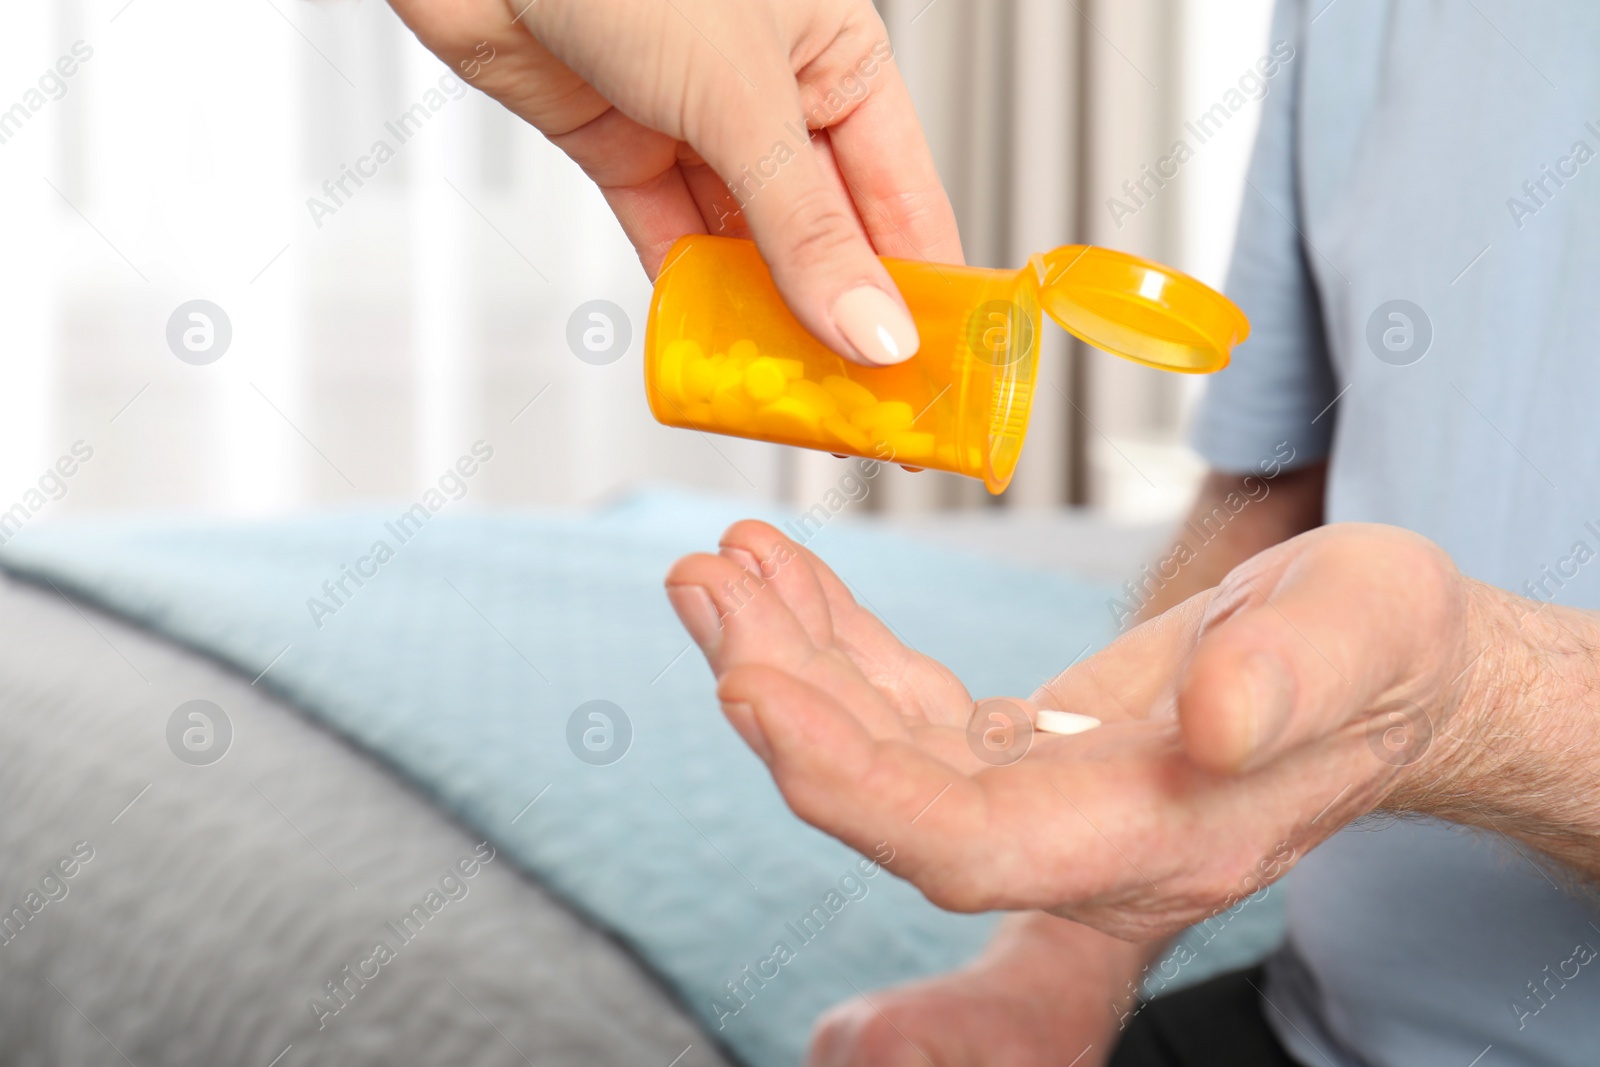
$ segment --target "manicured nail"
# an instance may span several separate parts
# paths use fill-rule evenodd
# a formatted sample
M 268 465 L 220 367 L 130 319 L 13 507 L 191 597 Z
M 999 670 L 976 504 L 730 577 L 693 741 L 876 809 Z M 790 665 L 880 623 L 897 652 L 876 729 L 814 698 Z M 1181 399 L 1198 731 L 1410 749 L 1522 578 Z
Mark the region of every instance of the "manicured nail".
M 695 585 L 673 585 L 667 587 L 667 594 L 671 603 L 690 635 L 707 655 L 714 653 L 720 645 L 722 638 L 722 626 L 715 607 L 707 591 L 702 587 Z
M 772 749 L 752 705 L 747 702 L 728 702 L 723 704 L 724 713 L 741 736 L 765 763 L 771 764 L 773 757 Z
M 835 300 L 831 312 L 835 323 L 847 340 L 864 359 L 873 364 L 886 365 L 900 363 L 916 354 L 920 341 L 915 323 L 900 303 L 879 287 L 864 285 L 847 291 Z
M 1256 654 L 1247 659 L 1242 668 L 1242 675 L 1246 690 L 1250 694 L 1253 717 L 1250 753 L 1258 753 L 1275 741 L 1287 726 L 1293 705 L 1294 690 L 1293 679 L 1283 661 L 1278 656 L 1267 654 Z

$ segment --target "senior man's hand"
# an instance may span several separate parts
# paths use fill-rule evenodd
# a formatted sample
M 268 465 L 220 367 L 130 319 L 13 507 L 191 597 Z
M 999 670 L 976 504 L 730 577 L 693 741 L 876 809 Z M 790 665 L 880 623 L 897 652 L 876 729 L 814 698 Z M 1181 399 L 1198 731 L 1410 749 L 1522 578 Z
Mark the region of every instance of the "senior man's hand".
M 808 330 L 843 356 L 872 365 L 901 362 L 919 347 L 916 329 L 895 286 L 874 254 L 959 263 L 962 257 L 955 221 L 880 19 L 869 0 L 390 0 L 396 11 L 433 52 L 550 138 L 599 185 L 653 278 L 676 238 L 698 232 L 755 238 L 788 305 Z
M 1015 705 L 1094 714 L 1105 726 L 1073 737 L 1035 734 L 1027 751 L 1008 765 L 969 741 L 969 723 L 983 728 L 1004 705 L 975 701 L 949 670 L 901 644 L 816 557 L 763 523 L 743 522 L 726 533 L 720 554 L 685 557 L 666 580 L 672 602 L 719 677 L 719 696 L 731 723 L 769 766 L 788 803 L 801 817 L 863 851 L 887 841 L 896 851 L 891 868 L 941 906 L 962 911 L 1041 908 L 1130 940 L 1149 941 L 1198 921 L 1281 876 L 1308 850 L 1355 817 L 1379 807 L 1464 817 L 1497 754 L 1485 739 L 1504 694 L 1512 597 L 1463 578 L 1443 551 L 1415 534 L 1371 524 L 1326 526 L 1267 550 L 1233 571 L 1220 586 L 1139 627 Z

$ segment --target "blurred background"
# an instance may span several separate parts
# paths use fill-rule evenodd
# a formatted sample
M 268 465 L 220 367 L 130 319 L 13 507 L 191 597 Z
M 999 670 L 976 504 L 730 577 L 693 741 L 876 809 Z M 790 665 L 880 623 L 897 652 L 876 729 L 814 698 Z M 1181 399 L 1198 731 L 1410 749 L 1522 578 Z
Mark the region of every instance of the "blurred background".
M 839 479 L 839 460 L 756 443 L 703 437 L 657 426 L 645 406 L 639 355 L 650 285 L 599 195 L 560 151 L 473 89 L 440 92 L 441 66 L 379 0 L 56 0 L 6 6 L 0 17 L 0 170 L 5 226 L 0 265 L 0 510 L 19 498 L 78 440 L 94 453 L 37 519 L 93 510 L 157 509 L 254 516 L 373 500 L 411 499 L 481 438 L 496 457 L 470 485 L 472 505 L 583 504 L 644 484 L 676 483 L 803 506 Z M 1073 242 L 1095 242 L 1164 260 L 1221 285 L 1260 102 L 1215 112 L 1266 49 L 1270 0 L 881 0 L 880 6 L 956 208 L 970 262 L 1020 267 L 1030 253 Z M 1072 343 L 1048 322 L 1033 427 L 1014 486 L 1000 499 L 956 476 L 887 471 L 861 507 L 906 516 L 951 510 L 1087 507 L 1113 520 L 1151 524 L 1179 514 L 1201 469 L 1183 443 L 1185 418 L 1204 383 L 1135 366 Z M 577 360 L 565 341 L 569 315 L 596 298 L 617 303 L 632 320 L 632 350 L 606 367 Z M 176 358 L 167 331 L 176 308 L 205 299 L 224 312 L 231 334 L 222 357 L 198 366 Z M 323 189 L 384 139 L 395 152 L 337 204 Z M 1183 137 L 1194 155 L 1149 196 L 1127 191 Z M 386 127 L 422 102 L 425 111 L 402 144 Z M 1203 145 L 1183 126 L 1213 113 Z

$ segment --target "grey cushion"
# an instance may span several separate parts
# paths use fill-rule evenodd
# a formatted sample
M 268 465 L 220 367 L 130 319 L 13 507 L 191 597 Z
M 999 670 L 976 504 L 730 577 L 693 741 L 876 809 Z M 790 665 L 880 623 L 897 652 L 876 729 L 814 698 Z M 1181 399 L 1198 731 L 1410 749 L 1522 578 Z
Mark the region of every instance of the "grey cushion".
M 45 589 L 0 578 L 0 906 L 11 918 L 0 930 L 0 1034 L 9 1064 L 226 1064 L 292 1067 L 309 1064 L 633 1064 L 686 1067 L 727 1061 L 627 951 L 556 902 L 501 857 L 473 866 L 478 842 L 382 767 L 236 674 Z M 177 706 L 200 698 L 223 708 L 234 731 L 225 756 L 208 766 L 183 762 L 168 743 L 168 724 Z M 343 1000 L 329 993 L 328 982 L 343 982 Z

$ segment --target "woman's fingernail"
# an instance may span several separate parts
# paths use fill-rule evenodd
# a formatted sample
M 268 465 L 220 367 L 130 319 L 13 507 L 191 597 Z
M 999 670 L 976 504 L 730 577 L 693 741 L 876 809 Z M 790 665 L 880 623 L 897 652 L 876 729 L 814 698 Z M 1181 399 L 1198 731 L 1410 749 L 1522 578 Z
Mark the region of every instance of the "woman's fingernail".
M 1294 690 L 1293 680 L 1285 664 L 1277 655 L 1257 654 L 1250 657 L 1243 666 L 1242 675 L 1246 691 L 1250 695 L 1253 718 L 1250 750 L 1252 754 L 1260 752 L 1279 737 L 1288 723 L 1293 704 Z
M 771 747 L 752 705 L 747 702 L 728 702 L 723 704 L 724 712 L 741 736 L 765 763 L 771 764 L 773 757 Z
M 695 585 L 674 585 L 667 587 L 667 594 L 671 603 L 690 635 L 707 655 L 714 653 L 719 646 L 722 638 L 722 626 L 716 609 L 707 591 L 702 587 Z
M 864 359 L 873 364 L 886 365 L 900 363 L 916 354 L 920 341 L 915 323 L 902 305 L 882 289 L 869 285 L 863 285 L 846 292 L 836 299 L 831 310 L 833 320 L 847 340 Z

